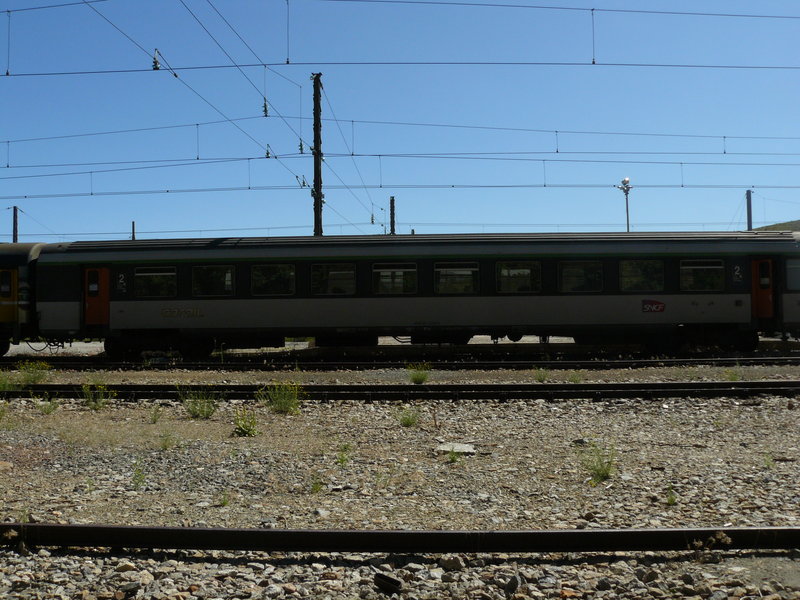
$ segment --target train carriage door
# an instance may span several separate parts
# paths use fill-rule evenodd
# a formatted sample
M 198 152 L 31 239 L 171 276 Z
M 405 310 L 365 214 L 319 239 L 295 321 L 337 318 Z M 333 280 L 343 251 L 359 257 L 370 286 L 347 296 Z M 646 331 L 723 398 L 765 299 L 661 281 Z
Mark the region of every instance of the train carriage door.
M 110 307 L 109 282 L 109 269 L 105 267 L 92 267 L 84 269 L 84 324 L 87 326 L 107 326 L 109 322 Z
M 17 269 L 0 269 L 0 323 L 11 324 L 16 324 L 17 318 Z
M 770 259 L 754 259 L 752 262 L 752 316 L 756 319 L 769 319 L 775 316 L 773 293 L 773 261 Z

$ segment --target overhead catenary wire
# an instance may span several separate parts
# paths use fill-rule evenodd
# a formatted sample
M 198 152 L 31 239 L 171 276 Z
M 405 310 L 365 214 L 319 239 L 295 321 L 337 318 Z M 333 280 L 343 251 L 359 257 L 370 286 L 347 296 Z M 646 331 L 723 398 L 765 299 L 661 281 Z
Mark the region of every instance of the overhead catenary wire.
M 179 77 L 177 72 L 172 67 L 160 51 L 158 55 L 171 74 L 187 88 L 222 117 L 227 122 L 231 124 L 242 133 L 262 149 L 267 156 L 269 154 L 268 145 L 263 144 L 257 140 L 234 121 L 229 118 L 225 113 L 186 82 L 183 78 Z M 83 0 L 90 8 L 144 53 L 149 58 L 151 57 L 150 53 L 145 48 L 99 11 L 85 0 Z M 297 179 L 299 176 L 286 165 L 279 160 L 281 159 L 275 159 Z
M 799 20 L 800 16 L 796 15 L 755 14 L 751 13 L 731 13 L 642 9 L 602 8 L 545 5 L 496 3 L 436 0 L 316 0 L 321 2 L 342 3 L 385 4 L 429 6 L 445 6 L 462 8 L 466 7 L 471 8 L 518 9 L 557 11 L 596 12 L 630 14 L 637 14 L 731 18 L 760 19 Z
M 264 191 L 303 191 L 294 185 L 262 185 L 260 186 L 228 186 L 193 188 L 87 191 L 54 193 L 1 195 L 0 200 L 24 200 L 93 197 L 116 197 L 165 194 L 170 195 L 197 193 L 247 192 Z M 396 184 L 383 182 L 366 186 L 348 185 L 328 185 L 327 189 L 345 190 L 362 187 L 373 189 L 460 190 L 505 190 L 540 189 L 616 189 L 616 185 L 605 183 L 556 183 L 548 182 L 526 183 L 498 183 L 476 184 L 445 183 L 439 184 Z M 692 184 L 645 184 L 637 183 L 637 189 L 673 189 L 692 190 L 715 189 L 723 190 L 730 189 L 800 189 L 800 184 L 755 184 L 751 183 L 709 184 L 698 183 Z M 788 203 L 800 205 L 800 202 L 784 201 Z

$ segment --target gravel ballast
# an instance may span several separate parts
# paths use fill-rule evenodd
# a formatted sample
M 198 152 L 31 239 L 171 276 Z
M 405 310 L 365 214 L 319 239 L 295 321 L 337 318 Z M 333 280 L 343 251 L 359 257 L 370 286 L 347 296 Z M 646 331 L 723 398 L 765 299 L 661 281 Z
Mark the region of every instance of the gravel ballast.
M 280 415 L 252 403 L 222 404 L 210 420 L 191 420 L 180 402 L 128 405 L 112 401 L 103 410 L 91 411 L 78 400 L 61 402 L 53 414 L 43 414 L 41 400 L 10 400 L 0 421 L 0 513 L 7 522 L 25 518 L 41 522 L 320 529 L 533 529 L 776 526 L 800 526 L 800 439 L 797 400 L 785 398 L 677 400 L 460 402 L 303 404 L 299 415 Z M 398 579 L 405 598 L 746 598 L 800 598 L 800 560 L 792 552 L 761 556 L 719 548 L 660 554 L 422 556 L 169 552 L 116 555 L 35 549 L 27 557 L 8 550 L 0 553 L 0 596 L 19 598 L 225 598 L 386 597 L 376 584 L 376 571 Z M 403 372 L 315 374 L 317 382 L 394 381 L 407 377 Z M 107 383 L 169 378 L 186 383 L 195 373 L 107 374 Z M 254 411 L 259 435 L 234 437 L 234 414 L 243 407 Z M 431 377 L 435 381 L 490 381 L 501 375 L 454 374 Z M 242 374 L 202 374 L 202 379 L 244 382 Z M 505 373 L 509 381 L 531 381 L 532 373 Z M 610 477 L 601 481 L 597 474 L 601 464 L 611 465 Z M 310 375 L 280 374 L 281 378 L 309 381 Z

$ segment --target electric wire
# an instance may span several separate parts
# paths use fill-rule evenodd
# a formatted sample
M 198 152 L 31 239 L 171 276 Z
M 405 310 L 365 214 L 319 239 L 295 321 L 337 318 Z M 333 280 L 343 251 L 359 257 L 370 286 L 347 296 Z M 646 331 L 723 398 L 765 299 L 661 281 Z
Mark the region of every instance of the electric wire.
M 326 92 L 323 87 L 322 92 L 337 126 L 346 147 L 350 153 L 353 165 L 363 186 L 366 185 L 365 181 L 353 155 L 352 150 L 347 142 L 338 120 L 335 115 L 335 112 Z M 371 207 L 367 207 L 357 195 L 353 193 L 354 196 L 370 215 L 373 220 L 374 218 L 374 211 Z M 364 188 L 364 190 L 369 200 L 371 206 L 375 206 L 371 195 L 368 189 Z
M 338 3 L 393 4 L 405 5 L 467 7 L 540 10 L 586 12 L 595 12 L 633 14 L 712 17 L 729 18 L 799 20 L 800 16 L 787 15 L 728 13 L 641 9 L 592 8 L 540 5 L 491 3 L 483 2 L 466 2 L 462 1 L 450 2 L 442 0 L 316 0 L 321 2 Z
M 65 7 L 104 2 L 108 0 L 81 0 L 83 1 L 71 2 L 41 6 L 29 7 L 13 9 L 8 9 L 3 12 L 11 13 L 32 11 Z
M 174 195 L 178 194 L 267 191 L 302 191 L 296 185 L 263 185 L 261 186 L 228 186 L 197 188 L 154 189 L 132 190 L 117 190 L 30 194 L 14 194 L 0 196 L 0 200 L 23 200 L 91 197 L 115 197 L 153 195 Z M 504 183 L 468 184 L 453 183 L 445 184 L 401 184 L 387 183 L 366 185 L 371 189 L 435 190 L 512 190 L 535 189 L 616 189 L 616 184 L 602 183 Z M 662 190 L 666 189 L 697 190 L 758 189 L 793 190 L 800 189 L 800 184 L 701 184 L 637 184 L 636 189 Z M 329 185 L 327 189 L 344 190 L 362 187 L 351 185 Z M 786 203 L 800 205 L 800 202 L 784 201 Z
M 188 89 L 227 121 L 257 145 L 268 155 L 269 151 L 268 146 L 263 144 L 257 140 L 237 123 L 232 120 L 221 110 L 186 82 L 183 78 L 179 77 L 177 72 L 171 66 L 162 53 L 158 52 L 159 55 L 170 73 Z M 140 44 L 120 28 L 93 6 L 89 5 L 87 0 L 83 0 L 90 8 L 138 48 L 146 55 L 150 58 L 150 53 Z M 297 179 L 298 175 L 279 159 L 275 159 Z
M 629 68 L 720 70 L 787 71 L 800 71 L 800 65 L 763 65 L 680 63 L 640 63 L 573 61 L 406 61 L 399 60 L 371 61 L 346 61 L 310 60 L 299 62 L 292 62 L 291 66 L 313 67 L 386 67 L 390 66 L 415 67 L 446 67 L 450 66 L 469 67 L 556 67 Z M 8 77 L 40 77 L 73 76 L 151 73 L 153 69 L 141 68 L 109 69 L 11 73 Z M 213 65 L 190 65 L 169 67 L 172 72 L 257 67 L 270 67 L 287 66 L 283 63 L 238 63 L 234 65 L 217 64 Z

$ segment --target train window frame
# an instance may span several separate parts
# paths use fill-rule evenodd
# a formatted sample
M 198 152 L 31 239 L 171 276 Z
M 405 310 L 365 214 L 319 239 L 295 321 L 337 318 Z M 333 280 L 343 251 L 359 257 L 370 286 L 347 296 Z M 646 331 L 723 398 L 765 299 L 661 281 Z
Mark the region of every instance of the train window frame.
M 800 259 L 787 259 L 785 265 L 786 285 L 786 289 L 793 292 L 800 291 Z
M 265 264 L 250 265 L 250 287 L 251 295 L 255 297 L 274 296 L 290 296 L 296 294 L 296 268 L 294 264 L 290 263 L 271 263 Z M 288 284 L 284 289 L 288 291 L 277 291 L 274 289 L 267 291 L 261 291 L 256 289 L 256 270 L 261 269 L 273 269 L 287 268 L 289 273 L 287 278 Z M 269 282 L 271 280 L 265 280 L 265 287 Z M 273 277 L 273 281 L 278 278 Z
M 603 262 L 599 260 L 563 260 L 558 262 L 558 289 L 560 293 L 567 294 L 577 294 L 600 293 L 604 291 L 604 275 Z M 595 284 L 583 275 L 581 285 L 567 287 L 567 283 L 573 276 L 565 273 L 565 269 L 569 268 L 574 269 L 581 268 L 583 274 L 590 265 L 599 275 Z M 588 283 L 590 287 L 585 287 Z
M 191 287 L 192 297 L 204 298 L 221 297 L 230 297 L 235 295 L 235 290 L 236 270 L 234 265 L 196 265 L 192 266 L 191 275 Z M 204 289 L 203 287 L 208 281 L 200 281 L 197 275 L 203 271 L 212 272 L 212 270 L 228 269 L 222 282 L 222 289 L 209 287 Z
M 13 291 L 13 278 L 11 270 L 0 270 L 0 297 L 5 298 L 11 298 Z
M 355 296 L 357 288 L 357 268 L 355 263 L 351 262 L 337 262 L 335 263 L 315 263 L 311 265 L 311 280 L 310 287 L 312 296 Z M 347 287 L 339 288 L 330 286 L 332 282 L 330 274 L 335 272 L 342 273 L 351 273 L 351 277 L 349 280 L 341 278 L 334 283 L 345 283 Z
M 496 278 L 496 292 L 499 294 L 534 294 L 542 292 L 542 266 L 541 261 L 521 260 L 504 260 L 496 262 L 495 268 Z M 512 289 L 504 284 L 519 280 L 521 284 L 524 277 L 517 277 L 513 275 L 504 275 L 502 270 L 524 270 L 526 265 L 530 267 L 528 271 L 527 282 L 529 285 L 527 289 L 523 289 L 518 285 L 516 289 Z
M 679 290 L 682 292 L 705 292 L 709 293 L 718 292 L 724 292 L 725 288 L 725 261 L 722 259 L 707 259 L 684 259 L 679 261 Z M 695 273 L 700 272 L 711 273 L 713 269 L 716 276 L 716 284 L 712 287 L 705 285 L 694 285 Z M 690 273 L 693 276 L 689 278 Z
M 476 261 L 444 261 L 434 263 L 433 267 L 434 279 L 434 293 L 438 295 L 454 295 L 458 296 L 469 295 L 474 295 L 480 293 L 480 264 Z M 459 285 L 459 281 L 469 282 L 469 288 L 456 289 Z M 446 288 L 452 285 L 452 288 Z
M 634 293 L 652 293 L 665 291 L 666 279 L 666 270 L 665 261 L 661 259 L 621 259 L 619 262 L 619 288 L 621 292 Z M 625 273 L 625 266 L 637 264 L 642 265 L 646 263 L 660 265 L 660 277 L 654 277 L 658 284 L 652 286 L 644 285 L 635 285 L 643 279 L 646 283 L 648 275 L 644 275 L 640 272 L 635 274 Z
M 415 263 L 374 263 L 372 266 L 372 290 L 373 294 L 381 296 L 398 296 L 413 295 L 418 293 L 419 285 L 418 265 Z M 383 274 L 392 273 L 391 277 L 390 286 L 395 286 L 394 289 L 382 289 L 381 284 L 383 280 Z M 413 274 L 413 278 L 408 278 L 406 274 Z M 399 286 L 396 285 L 395 279 L 399 279 Z M 398 278 L 395 274 L 402 275 Z
M 133 288 L 134 298 L 172 298 L 177 297 L 178 286 L 177 275 L 177 268 L 173 266 L 156 266 L 154 267 L 135 267 L 134 271 Z M 151 277 L 165 277 L 167 293 L 152 293 L 155 288 L 152 284 L 152 280 L 147 280 Z M 142 288 L 143 282 L 148 282 L 148 287 L 144 289 Z M 165 287 L 161 283 L 159 287 Z

